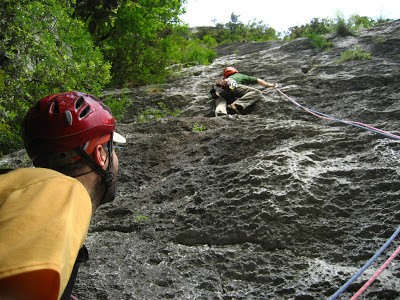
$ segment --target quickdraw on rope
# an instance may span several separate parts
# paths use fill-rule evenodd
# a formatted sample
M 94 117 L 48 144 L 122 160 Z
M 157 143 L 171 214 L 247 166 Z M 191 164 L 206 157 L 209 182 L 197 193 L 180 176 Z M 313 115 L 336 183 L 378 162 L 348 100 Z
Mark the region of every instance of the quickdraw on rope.
M 400 140 L 400 136 L 380 129 L 374 127 L 360 122 L 356 122 L 352 121 L 342 120 L 328 115 L 317 111 L 306 107 L 300 104 L 296 101 L 284 93 L 277 87 L 275 87 L 277 91 L 287 99 L 298 107 L 311 114 L 319 118 L 338 122 L 357 127 L 380 134 L 393 139 Z
M 393 241 L 396 238 L 400 231 L 400 225 L 397 229 L 381 248 L 376 252 L 360 270 L 354 275 L 337 291 L 327 300 L 332 300 L 336 299 L 365 271 L 382 253 Z M 369 286 L 372 282 L 364 289 L 363 289 L 360 294 Z M 374 279 L 379 275 L 378 273 Z M 390 262 L 394 257 L 389 261 Z M 386 268 L 387 264 L 385 267 Z

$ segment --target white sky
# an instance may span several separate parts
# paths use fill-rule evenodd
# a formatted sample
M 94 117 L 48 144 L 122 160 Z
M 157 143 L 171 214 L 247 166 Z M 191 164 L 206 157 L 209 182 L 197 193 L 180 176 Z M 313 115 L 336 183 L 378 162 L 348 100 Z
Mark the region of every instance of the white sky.
M 231 12 L 239 16 L 239 21 L 245 24 L 252 20 L 260 21 L 280 32 L 286 31 L 290 27 L 304 25 L 310 22 L 311 18 L 335 18 L 339 11 L 346 19 L 354 14 L 365 16 L 375 19 L 381 18 L 400 19 L 400 0 L 332 0 L 328 1 L 320 0 L 277 0 L 273 1 L 265 0 L 188 0 L 184 6 L 187 12 L 180 19 L 191 27 L 200 26 L 214 26 L 215 22 L 224 24 L 230 21 Z

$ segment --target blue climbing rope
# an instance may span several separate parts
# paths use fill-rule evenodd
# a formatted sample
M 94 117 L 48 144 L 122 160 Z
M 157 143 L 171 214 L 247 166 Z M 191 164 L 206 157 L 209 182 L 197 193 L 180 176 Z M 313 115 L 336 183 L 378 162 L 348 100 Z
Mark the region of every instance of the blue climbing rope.
M 370 131 L 374 132 L 393 139 L 400 140 L 400 136 L 380 129 L 374 127 L 360 122 L 357 122 L 342 120 L 331 116 L 317 111 L 306 107 L 302 105 L 284 93 L 277 87 L 275 87 L 278 92 L 282 95 L 286 97 L 287 99 L 298 107 L 315 116 L 319 118 L 338 122 L 364 129 Z M 386 242 L 368 261 L 359 271 L 355 274 L 340 288 L 327 300 L 335 300 L 371 265 L 394 240 L 400 232 L 400 225 L 393 234 Z M 396 254 L 397 256 L 397 249 Z
M 375 280 L 381 273 L 385 270 L 392 260 L 394 260 L 399 253 L 400 253 L 400 246 L 398 246 L 396 250 L 393 253 L 385 262 L 373 275 L 350 299 L 351 300 L 356 300 Z
M 381 248 L 376 252 L 360 270 L 355 274 L 338 290 L 328 299 L 330 300 L 338 299 L 336 298 L 341 294 L 360 276 L 382 253 L 393 241 L 396 238 L 400 231 L 400 225 L 397 229 Z

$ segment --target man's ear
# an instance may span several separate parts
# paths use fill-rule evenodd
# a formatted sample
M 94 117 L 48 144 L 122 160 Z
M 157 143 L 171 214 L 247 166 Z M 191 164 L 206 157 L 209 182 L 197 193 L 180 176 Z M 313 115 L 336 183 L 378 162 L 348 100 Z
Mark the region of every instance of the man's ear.
M 93 157 L 96 163 L 102 167 L 103 168 L 104 168 L 107 160 L 107 153 L 102 145 L 97 145 L 93 153 Z

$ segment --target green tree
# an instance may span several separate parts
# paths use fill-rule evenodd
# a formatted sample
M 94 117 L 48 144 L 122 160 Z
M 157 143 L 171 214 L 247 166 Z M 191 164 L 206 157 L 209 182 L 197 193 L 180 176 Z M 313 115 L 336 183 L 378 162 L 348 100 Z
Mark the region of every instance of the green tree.
M 165 41 L 173 32 L 173 28 L 179 23 L 179 15 L 183 12 L 182 5 L 183 1 L 175 0 L 169 0 L 165 1 L 157 0 L 152 1 L 142 0 L 135 2 L 127 2 L 118 9 L 115 20 L 113 24 L 103 24 L 97 31 L 95 37 L 96 42 L 101 48 L 105 56 L 112 64 L 113 84 L 120 85 L 129 83 L 134 85 L 162 81 L 168 74 L 167 66 L 169 61 L 168 45 Z
M 110 23 L 114 21 L 118 8 L 128 2 L 137 2 L 133 0 L 66 0 L 70 2 L 70 6 L 74 9 L 73 10 L 72 18 L 78 18 L 83 21 L 88 25 L 89 32 L 93 35 L 96 34 L 97 29 L 102 25 Z
M 13 150 L 21 148 L 20 131 L 20 124 L 28 108 L 37 100 L 49 94 L 70 90 L 78 90 L 95 93 L 99 92 L 110 80 L 110 64 L 105 62 L 101 52 L 94 45 L 84 23 L 70 17 L 72 11 L 65 2 L 53 0 L 31 1 L 5 0 L 0 4 L 0 13 L 3 17 L 0 22 L 0 124 L 0 153 L 6 149 Z
M 163 51 L 169 54 L 166 59 L 166 63 L 168 66 L 177 65 L 186 66 L 184 67 L 202 64 L 203 65 L 207 65 L 213 61 L 216 57 L 216 53 L 214 49 L 217 45 L 217 43 L 214 38 L 209 35 L 204 35 L 201 39 L 190 35 L 190 29 L 185 26 L 177 26 L 173 28 L 171 35 L 163 39 Z
M 245 26 L 246 30 L 246 40 L 253 41 L 259 41 L 274 40 L 278 39 L 277 34 L 275 29 L 266 25 L 261 21 L 257 21 L 255 20 L 252 22 L 250 22 Z
M 254 41 L 258 42 L 272 40 L 277 40 L 278 38 L 277 34 L 275 29 L 266 25 L 261 21 L 254 20 L 245 24 L 240 21 L 239 16 L 232 13 L 230 21 L 226 24 L 218 23 L 213 27 L 205 27 L 199 28 L 197 32 L 193 34 L 197 37 L 201 38 L 206 35 L 210 36 L 219 44 L 226 44 L 235 42 L 248 41 Z
M 334 25 L 332 20 L 327 18 L 325 18 L 321 20 L 318 18 L 312 18 L 310 22 L 304 25 L 291 27 L 289 29 L 285 34 L 285 39 L 289 39 L 289 40 L 307 36 L 311 35 L 315 36 L 316 35 L 321 35 L 325 34 L 330 33 L 333 31 L 333 27 Z

